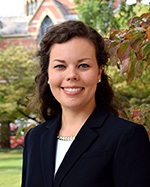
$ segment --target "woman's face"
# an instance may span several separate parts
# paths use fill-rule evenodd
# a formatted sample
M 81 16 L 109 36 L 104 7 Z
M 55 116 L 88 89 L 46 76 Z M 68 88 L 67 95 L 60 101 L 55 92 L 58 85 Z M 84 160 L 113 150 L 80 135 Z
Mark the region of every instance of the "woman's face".
M 51 47 L 49 65 L 48 69 L 48 73 L 50 88 L 53 94 L 56 99 L 61 105 L 62 109 L 77 109 L 81 110 L 94 108 L 96 106 L 95 99 L 95 94 L 98 82 L 101 78 L 102 67 L 99 70 L 96 58 L 94 45 L 89 41 L 85 39 L 81 38 L 74 38 L 62 44 L 55 44 Z

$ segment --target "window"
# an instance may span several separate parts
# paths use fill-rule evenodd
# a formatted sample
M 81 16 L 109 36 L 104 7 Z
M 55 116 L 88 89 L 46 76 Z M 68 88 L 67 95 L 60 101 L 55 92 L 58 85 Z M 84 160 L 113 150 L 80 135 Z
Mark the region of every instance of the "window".
M 46 16 L 43 21 L 41 25 L 39 34 L 38 39 L 40 41 L 45 33 L 46 33 L 47 29 L 49 29 L 53 24 L 52 20 L 47 16 Z
M 31 2 L 31 14 L 34 14 L 35 10 L 35 4 L 32 0 Z
M 27 2 L 26 9 L 26 13 L 28 17 L 30 14 L 30 4 Z

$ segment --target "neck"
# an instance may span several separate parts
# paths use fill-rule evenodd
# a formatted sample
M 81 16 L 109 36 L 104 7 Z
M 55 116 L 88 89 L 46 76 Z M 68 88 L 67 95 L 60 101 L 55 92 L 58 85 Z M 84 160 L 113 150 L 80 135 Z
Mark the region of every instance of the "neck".
M 89 108 L 89 107 L 84 108 L 84 109 L 82 108 L 78 109 L 62 108 L 62 123 L 61 128 L 59 132 L 59 135 L 64 136 L 76 136 L 79 131 L 86 121 L 93 111 L 95 109 L 96 105 L 93 105 L 93 106 Z

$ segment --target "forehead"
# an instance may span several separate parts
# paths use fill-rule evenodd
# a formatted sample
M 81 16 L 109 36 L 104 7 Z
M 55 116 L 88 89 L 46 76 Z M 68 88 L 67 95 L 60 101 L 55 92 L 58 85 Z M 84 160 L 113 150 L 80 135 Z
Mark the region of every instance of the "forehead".
M 89 40 L 85 38 L 75 37 L 65 42 L 61 43 L 56 43 L 51 46 L 49 53 L 51 56 L 51 53 L 63 53 L 61 54 L 68 52 L 69 55 L 69 51 L 72 52 L 72 56 L 74 52 L 75 53 L 82 53 L 82 52 L 86 53 L 93 52 L 95 53 L 95 47 L 93 43 Z

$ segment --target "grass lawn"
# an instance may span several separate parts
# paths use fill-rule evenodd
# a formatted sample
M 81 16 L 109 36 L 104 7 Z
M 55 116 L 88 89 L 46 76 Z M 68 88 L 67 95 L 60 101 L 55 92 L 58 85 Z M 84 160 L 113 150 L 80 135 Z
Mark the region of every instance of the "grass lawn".
M 8 149 L 10 150 L 0 150 L 0 187 L 20 187 L 21 185 L 22 167 L 22 150 L 12 150 Z

